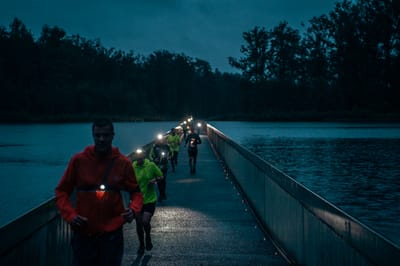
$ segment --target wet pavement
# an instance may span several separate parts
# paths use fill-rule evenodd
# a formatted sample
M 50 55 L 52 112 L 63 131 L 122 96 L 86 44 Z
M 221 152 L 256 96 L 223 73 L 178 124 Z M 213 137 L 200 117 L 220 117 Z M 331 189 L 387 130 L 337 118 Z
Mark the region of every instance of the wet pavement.
M 201 135 L 202 142 L 199 146 L 196 174 L 190 174 L 187 151 L 181 144 L 177 168 L 174 173 L 169 169 L 167 180 L 167 200 L 157 204 L 156 212 L 152 220 L 152 235 L 153 249 L 140 256 L 136 254 L 138 243 L 134 223 L 124 226 L 125 242 L 125 251 L 123 259 L 123 266 L 138 265 L 288 265 L 287 261 L 279 254 L 277 250 L 260 229 L 255 218 L 233 182 L 224 172 L 223 165 L 218 161 L 213 152 L 206 136 Z

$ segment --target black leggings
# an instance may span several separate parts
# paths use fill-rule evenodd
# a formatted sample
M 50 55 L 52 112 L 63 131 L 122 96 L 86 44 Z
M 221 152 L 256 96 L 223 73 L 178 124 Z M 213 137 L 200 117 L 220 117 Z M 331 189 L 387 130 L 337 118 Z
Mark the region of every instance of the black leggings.
M 122 227 L 112 232 L 108 232 L 98 236 L 88 236 L 80 234 L 81 233 L 74 232 L 71 240 L 71 244 L 73 252 L 73 265 L 77 266 L 84 265 L 113 265 L 120 266 L 122 260 L 124 245 Z
M 195 149 L 189 148 L 188 150 L 189 162 L 190 168 L 193 169 L 196 167 L 197 157 L 198 151 L 196 147 Z
M 171 159 L 171 164 L 174 168 L 177 164 L 178 156 L 178 151 L 173 151 L 173 153 Z
M 148 203 L 143 205 L 141 213 L 137 215 L 135 220 L 136 222 L 136 229 L 139 241 L 142 246 L 144 245 L 144 232 L 149 238 L 151 229 L 151 225 L 150 223 L 155 211 L 155 203 Z

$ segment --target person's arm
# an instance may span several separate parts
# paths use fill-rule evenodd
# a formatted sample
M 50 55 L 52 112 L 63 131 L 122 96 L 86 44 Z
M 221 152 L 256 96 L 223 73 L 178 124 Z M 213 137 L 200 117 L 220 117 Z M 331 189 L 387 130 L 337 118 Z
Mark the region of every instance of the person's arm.
M 164 179 L 164 178 L 163 174 L 161 170 L 156 164 L 152 163 L 151 168 L 151 174 L 152 172 L 151 176 L 153 181 L 155 178 L 155 182 L 156 181 Z
M 168 158 L 171 158 L 173 154 L 173 150 L 171 146 L 172 145 L 165 144 L 167 145 L 168 153 Z
M 128 191 L 130 195 L 130 201 L 129 208 L 133 210 L 136 214 L 140 212 L 143 204 L 143 196 L 140 190 L 139 186 L 137 182 L 136 175 L 132 166 L 128 161 L 125 171 L 126 177 L 126 186 Z
M 191 134 L 189 134 L 186 139 L 185 142 L 184 146 L 186 146 L 188 142 L 191 137 Z
M 150 158 L 153 162 L 155 158 L 154 145 L 151 147 L 149 158 L 150 156 Z
M 63 175 L 55 189 L 55 198 L 57 207 L 63 219 L 69 223 L 71 223 L 75 217 L 79 216 L 78 215 L 75 209 L 72 204 L 70 197 L 75 187 L 76 181 L 75 183 L 76 169 L 76 159 L 72 158 L 69 163 Z
M 179 146 L 180 145 L 182 140 L 180 135 L 177 135 L 177 145 Z

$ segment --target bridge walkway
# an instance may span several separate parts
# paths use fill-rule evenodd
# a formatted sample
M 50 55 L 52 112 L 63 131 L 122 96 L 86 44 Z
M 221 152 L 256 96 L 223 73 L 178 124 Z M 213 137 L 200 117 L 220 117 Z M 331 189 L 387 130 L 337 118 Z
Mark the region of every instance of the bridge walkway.
M 288 265 L 287 261 L 280 255 L 272 243 L 263 233 L 260 229 L 254 216 L 245 202 L 235 184 L 225 172 L 222 163 L 219 162 L 210 145 L 206 135 L 201 135 L 202 142 L 199 146 L 197 166 L 197 173 L 191 175 L 189 171 L 187 150 L 181 145 L 178 160 L 178 166 L 174 173 L 169 169 L 167 180 L 167 200 L 158 204 L 152 222 L 152 236 L 154 248 L 140 257 L 136 253 L 138 246 L 134 223 L 124 226 L 125 240 L 125 250 L 123 260 L 123 265 L 274 265 Z

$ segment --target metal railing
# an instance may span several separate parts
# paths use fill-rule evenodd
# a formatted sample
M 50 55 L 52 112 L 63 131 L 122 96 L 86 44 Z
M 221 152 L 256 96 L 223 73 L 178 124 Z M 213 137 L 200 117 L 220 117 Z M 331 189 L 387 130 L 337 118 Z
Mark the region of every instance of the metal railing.
M 299 265 L 325 266 L 334 265 L 399 265 L 400 259 L 400 248 L 384 237 L 347 214 L 262 159 L 227 137 L 215 128 L 208 124 L 207 131 L 209 140 L 238 183 L 265 230 L 272 239 L 290 260 Z
M 67 223 L 63 221 L 57 211 L 55 204 L 55 199 L 53 198 L 34 209 L 11 222 L 0 229 L 0 234 L 1 238 L 0 245 L 0 265 L 8 266 L 40 265 L 72 265 L 72 259 L 70 245 L 71 230 Z

